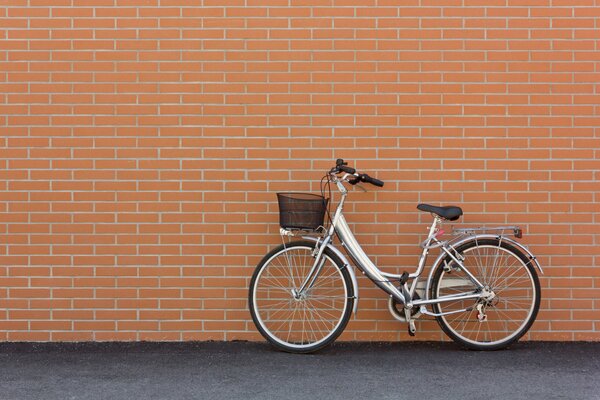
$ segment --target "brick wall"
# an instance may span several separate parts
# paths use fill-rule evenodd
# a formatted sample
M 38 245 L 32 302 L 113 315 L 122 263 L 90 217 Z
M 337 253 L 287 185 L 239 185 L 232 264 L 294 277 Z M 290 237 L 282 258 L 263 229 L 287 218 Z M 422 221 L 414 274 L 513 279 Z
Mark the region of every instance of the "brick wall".
M 387 182 L 384 189 L 352 194 L 347 216 L 368 252 L 386 269 L 399 272 L 415 264 L 429 215 L 416 212 L 416 202 L 457 203 L 465 208 L 464 224 L 522 224 L 526 233 L 523 241 L 539 256 L 544 269 L 542 310 L 527 339 L 600 340 L 599 196 L 600 4 L 595 0 L 7 0 L 0 7 L 0 341 L 258 339 L 246 306 L 247 285 L 255 264 L 271 246 L 278 243 L 275 192 L 281 190 L 317 190 L 319 179 L 337 156 Z M 405 327 L 388 316 L 385 295 L 362 277 L 359 315 L 351 321 L 343 339 L 405 339 Z M 443 339 L 435 323 L 427 320 L 419 325 L 418 339 Z

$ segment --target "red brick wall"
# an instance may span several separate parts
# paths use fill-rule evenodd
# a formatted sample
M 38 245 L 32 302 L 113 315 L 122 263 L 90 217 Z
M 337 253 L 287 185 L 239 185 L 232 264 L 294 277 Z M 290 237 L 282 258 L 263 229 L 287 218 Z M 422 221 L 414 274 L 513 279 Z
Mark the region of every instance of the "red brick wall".
M 0 340 L 125 340 L 258 339 L 246 308 L 247 285 L 255 263 L 277 242 L 276 190 L 317 190 L 321 174 L 338 156 L 387 182 L 385 189 L 353 194 L 347 216 L 377 263 L 398 272 L 416 263 L 418 247 L 430 216 L 415 211 L 416 202 L 462 204 L 466 223 L 521 224 L 527 233 L 523 240 L 539 257 L 544 268 L 542 309 L 528 339 L 600 339 L 599 196 L 599 1 L 595 0 L 70 0 L 8 0 L 0 8 Z M 360 309 L 343 339 L 404 339 L 406 328 L 387 315 L 385 296 L 362 278 Z M 442 339 L 435 322 L 422 322 L 417 338 Z

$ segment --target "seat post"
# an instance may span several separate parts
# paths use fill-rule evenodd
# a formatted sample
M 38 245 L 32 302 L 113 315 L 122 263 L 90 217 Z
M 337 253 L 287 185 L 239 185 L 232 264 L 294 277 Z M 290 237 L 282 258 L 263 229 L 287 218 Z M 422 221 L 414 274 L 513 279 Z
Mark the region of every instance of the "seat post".
M 431 215 L 434 217 L 434 220 L 432 224 L 429 228 L 430 229 L 429 232 L 428 238 L 432 239 L 438 227 L 438 226 L 442 224 L 442 219 L 438 216 L 434 214 Z M 430 243 L 426 244 L 429 245 L 429 244 Z

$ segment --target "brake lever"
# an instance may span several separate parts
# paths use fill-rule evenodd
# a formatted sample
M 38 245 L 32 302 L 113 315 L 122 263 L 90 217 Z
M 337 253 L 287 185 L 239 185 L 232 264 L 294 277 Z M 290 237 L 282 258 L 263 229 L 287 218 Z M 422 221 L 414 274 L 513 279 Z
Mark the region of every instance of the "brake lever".
M 357 183 L 358 184 L 353 185 L 359 188 L 364 192 L 368 192 L 367 191 L 361 184 Z

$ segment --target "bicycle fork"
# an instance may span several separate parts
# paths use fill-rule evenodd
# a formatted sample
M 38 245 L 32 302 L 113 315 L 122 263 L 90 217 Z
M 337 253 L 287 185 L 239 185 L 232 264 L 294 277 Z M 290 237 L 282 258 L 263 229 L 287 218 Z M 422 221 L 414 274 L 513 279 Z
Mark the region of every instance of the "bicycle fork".
M 310 289 L 314 284 L 322 269 L 325 262 L 325 258 L 323 255 L 325 249 L 331 241 L 331 236 L 326 236 L 322 243 L 316 242 L 315 250 L 313 252 L 314 262 L 309 273 L 300 287 L 296 292 L 294 296 L 298 298 L 304 295 L 305 291 Z

